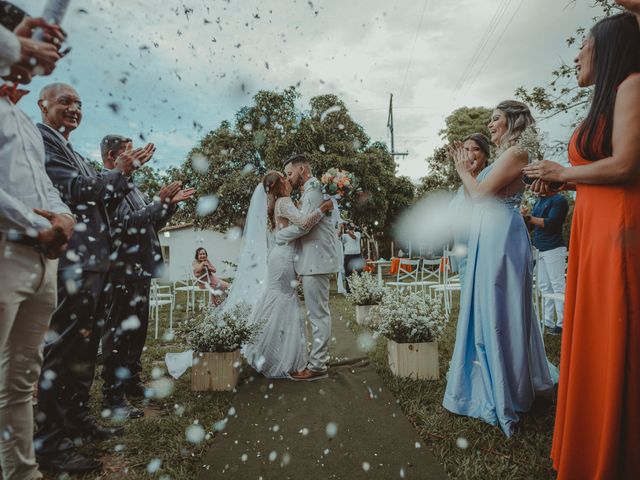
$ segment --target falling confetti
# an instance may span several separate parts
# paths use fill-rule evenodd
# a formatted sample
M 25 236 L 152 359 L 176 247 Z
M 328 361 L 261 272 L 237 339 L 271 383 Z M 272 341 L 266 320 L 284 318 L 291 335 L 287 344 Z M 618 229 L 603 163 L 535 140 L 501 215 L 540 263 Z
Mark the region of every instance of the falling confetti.
M 335 422 L 331 422 L 326 425 L 326 427 L 325 431 L 328 438 L 335 438 L 337 434 L 338 428 L 337 424 Z
M 461 449 L 467 449 L 469 445 L 469 443 L 467 439 L 462 437 L 458 437 L 456 441 L 456 446 Z
M 123 331 L 132 330 L 136 330 L 140 328 L 141 324 L 141 323 L 139 319 L 136 315 L 131 315 L 126 319 L 122 322 L 120 327 Z
M 207 158 L 203 154 L 199 153 L 194 153 L 191 158 L 191 162 L 193 169 L 197 172 L 202 174 L 206 173 L 209 169 L 209 162 Z
M 147 465 L 147 472 L 150 474 L 155 474 L 160 468 L 162 464 L 162 460 L 157 458 L 153 458 Z
M 185 434 L 187 441 L 194 444 L 198 444 L 203 441 L 206 433 L 204 429 L 201 425 L 194 424 L 186 428 Z
M 340 106 L 336 105 L 335 105 L 323 111 L 320 117 L 320 122 L 324 122 L 324 121 L 329 114 L 338 112 L 341 110 Z
M 198 200 L 196 208 L 196 214 L 201 217 L 206 216 L 212 213 L 217 209 L 219 202 L 218 197 L 214 195 L 210 195 L 202 197 Z

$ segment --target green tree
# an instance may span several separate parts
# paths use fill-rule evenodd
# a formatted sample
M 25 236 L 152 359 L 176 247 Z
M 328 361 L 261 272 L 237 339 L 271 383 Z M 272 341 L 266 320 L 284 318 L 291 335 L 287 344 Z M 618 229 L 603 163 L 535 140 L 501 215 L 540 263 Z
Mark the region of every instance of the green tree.
M 448 145 L 473 133 L 489 134 L 487 126 L 492 110 L 485 107 L 462 107 L 452 112 L 445 120 L 445 128 L 439 131 L 439 135 L 446 144 L 435 149 L 432 155 L 426 159 L 430 173 L 421 179 L 421 185 L 417 188 L 419 197 L 430 191 L 439 190 L 447 190 L 451 191 L 457 189 L 461 183 L 454 166 L 448 155 Z
M 148 165 L 144 165 L 140 169 L 136 170 L 132 177 L 135 184 L 149 199 L 153 199 L 157 195 L 159 191 L 168 181 L 167 175 L 159 170 Z
M 193 148 L 183 166 L 169 172 L 169 176 L 197 189 L 199 198 L 215 196 L 218 205 L 215 211 L 203 216 L 198 214 L 196 201 L 189 202 L 181 212 L 182 218 L 192 218 L 199 227 L 225 230 L 235 225 L 242 225 L 254 188 L 266 171 L 271 169 L 282 170 L 282 162 L 292 154 L 305 152 L 310 155 L 314 172 L 318 177 L 332 166 L 350 171 L 359 179 L 360 193 L 353 196 L 344 207 L 343 215 L 369 231 L 381 236 L 390 234 L 390 212 L 410 204 L 413 198 L 413 187 L 408 179 L 396 176 L 396 165 L 386 146 L 380 143 L 371 143 L 363 128 L 352 119 L 344 103 L 336 95 L 327 94 L 310 99 L 309 110 L 303 111 L 296 106 L 300 96 L 294 86 L 281 91 L 261 91 L 256 94 L 251 105 L 243 107 L 236 115 L 234 123 L 222 122 L 220 126 L 203 137 L 197 146 Z
M 551 79 L 547 84 L 536 86 L 530 89 L 522 87 L 516 88 L 515 96 L 538 111 L 543 115 L 542 120 L 564 113 L 571 113 L 573 117 L 573 126 L 577 125 L 586 114 L 591 98 L 592 90 L 578 87 L 575 78 L 575 66 L 563 62 L 551 72 Z M 612 0 L 593 0 L 593 7 L 596 11 L 593 19 L 594 23 L 603 18 L 619 12 L 621 8 Z M 588 31 L 587 27 L 579 27 L 575 32 L 566 39 L 567 46 L 574 46 L 583 41 Z M 566 150 L 566 141 L 552 143 L 550 146 L 553 150 L 560 151 Z

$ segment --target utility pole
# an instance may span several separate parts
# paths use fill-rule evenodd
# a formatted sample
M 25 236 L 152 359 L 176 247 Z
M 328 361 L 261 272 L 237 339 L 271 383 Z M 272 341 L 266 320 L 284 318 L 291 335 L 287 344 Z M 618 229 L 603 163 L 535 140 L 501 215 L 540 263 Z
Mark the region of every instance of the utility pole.
M 396 152 L 394 142 L 394 135 L 393 112 L 393 94 L 390 94 L 390 99 L 388 117 L 388 121 L 387 126 L 390 133 L 391 141 L 391 154 L 394 158 L 397 156 L 407 156 L 409 152 Z

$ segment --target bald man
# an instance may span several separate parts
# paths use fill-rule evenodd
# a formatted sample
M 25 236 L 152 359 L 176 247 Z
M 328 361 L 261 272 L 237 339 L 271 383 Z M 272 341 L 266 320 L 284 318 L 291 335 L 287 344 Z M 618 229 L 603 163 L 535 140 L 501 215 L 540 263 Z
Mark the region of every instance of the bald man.
M 148 161 L 153 153 L 153 146 L 126 152 L 117 159 L 112 170 L 97 173 L 82 156 L 75 151 L 69 140 L 71 133 L 78 128 L 82 120 L 82 103 L 78 93 L 71 85 L 56 83 L 43 88 L 38 102 L 42 115 L 42 124 L 37 124 L 44 141 L 47 174 L 78 221 L 66 254 L 60 259 L 58 271 L 58 305 L 53 314 L 47 343 L 44 352 L 44 361 L 38 394 L 38 430 L 35 437 L 36 453 L 41 468 L 59 472 L 77 473 L 101 468 L 100 462 L 81 456 L 75 449 L 76 440 L 105 440 L 122 432 L 122 427 L 107 428 L 99 425 L 89 414 L 89 393 L 93 380 L 98 346 L 110 293 L 109 275 L 110 255 L 113 250 L 110 232 L 109 217 L 131 188 L 129 178 L 134 169 Z

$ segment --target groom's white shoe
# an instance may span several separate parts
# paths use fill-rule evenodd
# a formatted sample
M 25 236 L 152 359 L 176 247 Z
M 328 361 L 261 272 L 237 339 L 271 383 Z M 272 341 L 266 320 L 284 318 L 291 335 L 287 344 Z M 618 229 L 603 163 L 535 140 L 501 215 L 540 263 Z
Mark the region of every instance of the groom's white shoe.
M 326 369 L 318 371 L 311 370 L 306 368 L 298 372 L 291 373 L 291 378 L 296 381 L 311 381 L 323 379 L 328 377 L 328 370 Z

